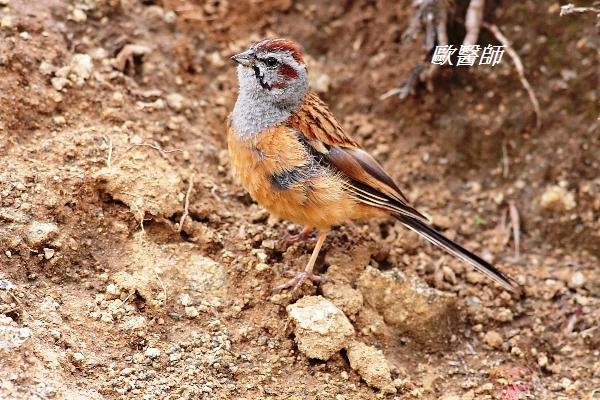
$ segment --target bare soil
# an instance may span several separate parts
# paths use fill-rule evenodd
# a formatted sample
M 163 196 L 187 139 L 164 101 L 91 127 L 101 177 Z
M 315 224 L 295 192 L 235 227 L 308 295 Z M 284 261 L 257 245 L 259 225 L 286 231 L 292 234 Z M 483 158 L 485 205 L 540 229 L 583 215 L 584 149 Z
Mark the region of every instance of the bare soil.
M 3 0 L 0 9 L 0 399 L 370 399 L 374 398 L 469 399 L 600 399 L 600 215 L 599 38 L 593 13 L 559 17 L 559 1 L 490 2 L 486 19 L 497 24 L 513 42 L 543 109 L 543 128 L 535 130 L 532 108 L 507 55 L 497 67 L 441 68 L 429 92 L 424 86 L 406 100 L 378 98 L 401 82 L 424 55 L 421 39 L 401 40 L 413 10 L 409 1 L 246 1 Z M 488 258 L 523 285 L 524 297 L 515 298 L 389 220 L 350 223 L 333 230 L 325 246 L 319 270 L 361 289 L 367 266 L 419 278 L 453 298 L 452 324 L 411 319 L 411 329 L 401 329 L 366 301 L 351 319 L 358 339 L 383 351 L 391 370 L 395 395 L 371 388 L 351 366 L 345 350 L 325 362 L 310 360 L 298 350 L 286 306 L 296 300 L 286 294 L 272 295 L 270 288 L 284 281 L 283 271 L 303 268 L 313 244 L 281 245 L 280 238 L 301 228 L 273 218 L 259 208 L 230 175 L 225 140 L 226 120 L 236 96 L 236 76 L 228 57 L 262 36 L 286 36 L 304 46 L 314 85 L 349 132 L 384 165 L 411 199 L 445 233 Z M 519 214 L 520 254 L 516 257 L 513 232 L 507 228 L 511 207 Z M 123 72 L 114 60 L 130 44 L 145 46 L 123 61 Z M 461 27 L 457 21 L 450 28 L 451 39 L 460 44 Z M 323 294 L 323 289 L 306 285 L 303 295 Z M 495 42 L 489 31 L 482 31 L 481 43 Z M 190 206 L 180 232 L 187 197 Z

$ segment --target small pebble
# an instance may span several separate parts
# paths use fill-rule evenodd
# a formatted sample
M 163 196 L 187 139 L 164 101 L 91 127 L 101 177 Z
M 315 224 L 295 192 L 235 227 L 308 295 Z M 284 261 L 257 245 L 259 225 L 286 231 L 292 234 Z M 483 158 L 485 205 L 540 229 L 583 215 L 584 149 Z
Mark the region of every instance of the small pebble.
M 489 331 L 485 334 L 484 339 L 485 343 L 491 347 L 496 349 L 500 347 L 502 345 L 503 341 L 502 335 L 496 331 L 492 330 L 490 331 Z
M 81 364 L 85 360 L 85 356 L 80 352 L 76 352 L 72 354 L 72 359 L 75 364 Z
M 145 352 L 145 356 L 151 359 L 154 359 L 160 356 L 161 353 L 159 349 L 154 347 L 148 347 Z
M 47 260 L 51 259 L 54 255 L 55 254 L 55 250 L 51 248 L 43 248 L 44 256 L 45 259 Z
M 188 318 L 196 318 L 199 314 L 199 313 L 198 309 L 194 306 L 187 306 L 189 307 L 185 307 L 185 313 Z
M 87 20 L 87 16 L 85 12 L 83 10 L 76 8 L 73 12 L 72 17 L 75 22 L 84 22 Z
M 573 273 L 568 283 L 569 288 L 576 289 L 574 288 L 579 288 L 585 285 L 586 281 L 586 278 L 581 271 L 575 271 L 577 272 Z
M 167 95 L 166 99 L 167 103 L 168 106 L 175 111 L 179 111 L 183 109 L 185 101 L 185 99 L 181 94 L 177 93 L 172 93 L 168 95 Z

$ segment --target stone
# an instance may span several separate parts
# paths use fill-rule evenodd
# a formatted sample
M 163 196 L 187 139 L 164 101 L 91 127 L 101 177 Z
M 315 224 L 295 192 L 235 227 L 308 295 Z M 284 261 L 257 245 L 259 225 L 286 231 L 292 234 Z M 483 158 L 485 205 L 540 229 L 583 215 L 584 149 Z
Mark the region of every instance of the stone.
M 573 209 L 576 207 L 576 203 L 575 198 L 573 193 L 568 191 L 563 187 L 557 185 L 546 187 L 546 189 L 540 199 L 540 206 L 545 209 L 549 210 L 558 211 L 568 211 Z
M 152 359 L 158 358 L 159 357 L 161 353 L 159 349 L 154 347 L 148 347 L 145 352 L 144 355 L 149 358 Z
M 492 330 L 490 330 L 485 334 L 484 339 L 485 343 L 491 347 L 495 349 L 499 349 L 503 342 L 503 338 L 501 334 L 496 331 Z
M 54 255 L 55 254 L 55 250 L 51 248 L 43 248 L 44 256 L 45 259 L 47 260 L 51 259 Z
M 579 288 L 585 285 L 586 281 L 586 277 L 585 276 L 582 272 L 578 271 L 575 271 L 571 276 L 567 284 L 568 287 L 574 289 Z
M 362 294 L 359 290 L 352 288 L 349 284 L 343 283 L 326 282 L 321 287 L 324 297 L 330 300 L 348 316 L 351 318 L 359 312 L 363 305 L 363 298 Z
M 320 296 L 307 296 L 286 307 L 289 316 L 296 322 L 295 337 L 299 350 L 308 357 L 326 361 L 333 355 L 346 346 L 349 338 L 353 337 L 355 333 L 354 328 L 344 313 L 330 301 Z
M 81 82 L 89 78 L 93 69 L 93 62 L 91 56 L 84 54 L 80 53 L 74 55 L 71 61 L 70 66 L 70 72 L 74 75 L 75 79 L 74 80 L 78 82 Z
M 59 231 L 58 226 L 53 223 L 48 222 L 44 222 L 34 221 L 30 225 L 26 233 L 25 239 L 30 246 L 34 248 L 39 248 L 57 236 Z
M 431 350 L 445 349 L 450 342 L 452 336 L 457 332 L 459 324 L 458 313 L 454 297 L 432 288 L 417 278 L 410 279 L 397 269 L 382 272 L 370 266 L 362 273 L 357 282 L 357 288 L 362 292 L 365 303 L 382 315 L 386 324 L 397 330 L 396 335 L 409 337 L 416 343 Z
M 175 111 L 179 111 L 183 109 L 185 104 L 185 99 L 181 94 L 177 93 L 170 93 L 170 94 L 166 96 L 167 105 L 173 110 Z
M 391 373 L 386 359 L 382 351 L 361 342 L 355 341 L 350 344 L 347 349 L 347 353 L 351 368 L 358 372 L 358 373 L 367 384 L 386 393 L 396 393 L 396 389 L 391 378 Z

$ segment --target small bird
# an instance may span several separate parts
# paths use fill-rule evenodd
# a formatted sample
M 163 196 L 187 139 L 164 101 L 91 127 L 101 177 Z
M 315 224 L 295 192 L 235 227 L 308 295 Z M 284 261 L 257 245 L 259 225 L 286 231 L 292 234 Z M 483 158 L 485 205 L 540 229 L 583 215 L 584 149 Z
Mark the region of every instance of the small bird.
M 318 231 L 316 245 L 304 271 L 296 273 L 292 280 L 272 290 L 291 288 L 295 292 L 307 279 L 318 283 L 324 279 L 312 271 L 328 231 L 334 226 L 350 220 L 391 216 L 432 243 L 469 264 L 510 291 L 517 292 L 517 284 L 492 265 L 441 234 L 429 225 L 426 217 L 409 204 L 408 200 L 382 166 L 354 140 L 346 134 L 325 103 L 310 89 L 306 66 L 299 46 L 291 40 L 277 38 L 260 40 L 245 51 L 230 57 L 237 63 L 238 97 L 229 119 L 228 134 L 228 147 L 233 172 L 255 201 L 275 215 L 306 227 L 296 239 L 306 238 L 314 228 Z

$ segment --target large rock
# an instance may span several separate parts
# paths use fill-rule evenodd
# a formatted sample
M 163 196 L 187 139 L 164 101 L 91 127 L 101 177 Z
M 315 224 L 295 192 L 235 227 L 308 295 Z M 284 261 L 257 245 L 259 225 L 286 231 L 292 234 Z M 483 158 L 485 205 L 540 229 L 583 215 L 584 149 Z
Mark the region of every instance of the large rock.
M 408 279 L 398 270 L 394 270 L 383 272 L 368 266 L 357 282 L 357 287 L 362 292 L 365 303 L 379 312 L 383 317 L 386 324 L 398 330 L 400 335 L 407 336 L 417 343 L 429 349 L 435 349 L 444 348 L 459 325 L 458 314 L 454 297 L 429 287 L 423 282 L 416 278 Z
M 323 360 L 327 360 L 347 345 L 349 338 L 353 337 L 355 333 L 354 328 L 344 313 L 339 309 L 330 301 L 320 296 L 306 296 L 295 303 L 288 306 L 287 311 L 290 317 L 296 322 L 295 335 L 299 350 L 308 357 Z

